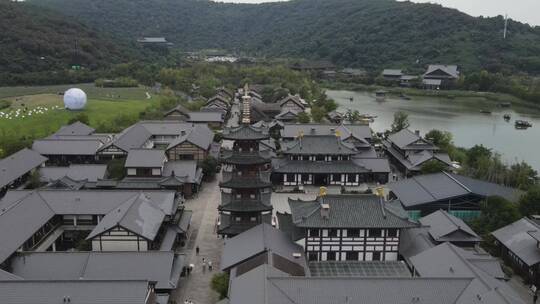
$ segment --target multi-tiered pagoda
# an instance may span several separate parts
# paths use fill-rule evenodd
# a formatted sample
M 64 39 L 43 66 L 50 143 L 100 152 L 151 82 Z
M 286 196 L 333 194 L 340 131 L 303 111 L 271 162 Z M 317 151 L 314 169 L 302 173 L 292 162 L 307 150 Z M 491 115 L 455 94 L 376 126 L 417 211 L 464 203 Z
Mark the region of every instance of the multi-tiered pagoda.
M 271 156 L 269 151 L 260 151 L 259 142 L 270 138 L 267 128 L 250 126 L 249 112 L 243 111 L 242 123 L 239 127 L 225 129 L 223 133 L 223 139 L 235 141 L 232 150 L 223 151 L 221 159 L 223 166 L 222 181 L 220 185 L 222 192 L 222 202 L 218 209 L 220 214 L 218 234 L 229 236 L 233 236 L 262 223 L 271 223 L 272 216 L 270 170 Z M 244 98 L 244 104 L 249 103 L 248 99 Z

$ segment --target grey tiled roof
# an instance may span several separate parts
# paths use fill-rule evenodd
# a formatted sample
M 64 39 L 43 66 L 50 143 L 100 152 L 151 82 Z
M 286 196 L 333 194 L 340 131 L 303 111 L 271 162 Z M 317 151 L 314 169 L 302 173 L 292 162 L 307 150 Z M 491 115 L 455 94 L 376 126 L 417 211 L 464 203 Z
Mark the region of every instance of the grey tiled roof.
M 401 76 L 403 73 L 401 69 L 384 69 L 382 73 L 382 75 L 393 76 Z
M 67 167 L 44 167 L 39 169 L 40 177 L 43 182 L 49 182 L 57 180 L 62 178 L 67 177 L 75 181 L 80 181 L 85 180 L 93 182 L 104 178 L 107 170 L 107 165 L 97 164 L 84 164 L 80 165 L 76 164 L 72 164 Z
M 523 262 L 529 266 L 535 265 L 540 262 L 540 250 L 537 246 L 537 240 L 530 233 L 540 231 L 540 227 L 533 221 L 527 218 L 523 218 L 511 224 L 494 231 L 492 234 L 494 238 L 507 248 L 514 254 L 520 258 Z
M 0 281 L 0 291 L 3 303 L 18 304 L 55 304 L 62 303 L 63 299 L 69 297 L 71 303 L 92 303 L 115 304 L 147 304 L 148 284 L 147 280 L 131 281 L 105 281 L 83 280 L 76 279 L 65 281 L 43 281 L 29 280 L 7 281 Z
M 166 116 L 170 115 L 176 112 L 187 115 L 190 111 L 180 104 L 175 107 L 164 113 L 165 117 Z
M 480 237 L 462 220 L 454 216 L 443 210 L 439 210 L 419 219 L 420 223 L 425 226 L 429 226 L 428 232 L 435 241 L 440 242 L 470 242 L 477 243 L 481 241 Z
M 494 195 L 501 196 L 507 199 L 515 200 L 519 190 L 514 189 L 495 184 L 472 179 L 454 174 L 444 172 L 439 173 L 415 176 L 410 178 L 387 184 L 388 187 L 406 207 L 410 207 L 459 197 L 471 194 L 481 197 L 493 196 Z M 467 181 L 463 184 L 461 181 Z
M 282 142 L 282 150 L 284 154 L 303 155 L 353 155 L 359 153 L 353 145 L 343 141 L 335 135 L 330 135 L 314 136 L 310 135 L 308 136 L 304 136 L 289 142 Z
M 244 164 L 262 164 L 267 163 L 271 161 L 271 156 L 274 154 L 269 150 L 260 151 L 254 152 L 239 152 L 228 150 L 222 152 L 220 160 L 224 163 L 241 165 Z
M 90 127 L 87 125 L 81 122 L 78 121 L 66 126 L 63 126 L 56 132 L 52 135 L 58 135 L 62 136 L 67 135 L 89 135 L 93 133 L 94 133 L 95 129 Z
M 387 141 L 383 141 L 383 145 L 385 146 L 385 150 L 389 153 L 400 163 L 409 171 L 420 171 L 425 163 L 432 160 L 437 160 L 445 164 L 449 167 L 451 166 L 451 160 L 448 154 L 441 152 L 437 152 L 433 150 L 423 150 L 413 151 L 409 153 L 406 157 L 399 152 Z
M 305 107 L 300 100 L 300 97 L 298 96 L 293 95 L 289 95 L 278 101 L 278 103 L 282 108 L 284 104 L 290 101 L 294 102 L 297 105 L 301 108 L 304 109 Z
M 348 160 L 327 162 L 323 161 L 307 161 L 284 159 L 274 159 L 272 162 L 273 172 L 278 173 L 303 173 L 310 174 L 339 173 L 348 174 L 372 172 L 377 173 L 385 173 L 390 172 L 388 161 L 385 159 Z
M 433 150 L 438 148 L 428 141 L 408 129 L 404 129 L 396 133 L 389 135 L 387 139 L 401 149 L 405 149 L 424 150 L 429 149 Z
M 283 130 L 281 130 L 281 134 L 282 138 L 287 139 L 292 139 L 298 136 L 303 131 L 304 136 L 313 135 L 335 135 L 336 131 L 339 131 L 341 139 L 345 140 L 352 136 L 358 139 L 371 139 L 372 136 L 370 127 L 367 125 L 348 125 L 342 124 L 338 125 L 332 124 L 285 124 Z
M 375 195 L 327 195 L 323 199 L 313 201 L 289 200 L 293 222 L 296 226 L 301 227 L 358 228 L 405 228 L 416 227 L 418 224 L 411 222 L 401 213 L 394 212 L 394 209 L 390 208 Z M 321 201 L 330 206 L 329 217 L 326 219 L 321 216 Z
M 197 184 L 201 183 L 201 181 L 203 176 L 202 169 L 197 167 L 197 161 L 193 160 L 182 160 L 180 161 L 170 161 L 166 162 L 162 172 L 164 177 L 171 176 L 174 172 L 174 176 L 179 177 L 186 183 L 193 183 Z
M 100 140 L 96 139 L 57 139 L 49 138 L 47 139 L 35 140 L 32 146 L 32 150 L 36 151 L 42 155 L 87 155 L 85 156 L 95 155 L 98 150 L 104 145 Z
M 438 70 L 440 70 L 449 75 L 450 77 L 455 78 L 459 78 L 459 74 L 458 67 L 455 65 L 440 65 L 434 64 L 436 65 L 429 65 L 424 77 L 429 74 L 434 72 Z
M 223 116 L 220 112 L 204 111 L 202 112 L 190 112 L 188 121 L 193 122 L 212 122 L 223 123 L 224 121 Z
M 506 304 L 510 303 L 515 304 L 525 304 L 512 288 L 503 281 L 499 280 L 467 260 L 472 256 L 463 250 L 449 243 L 444 243 L 422 252 L 410 259 L 412 265 L 421 277 L 428 278 L 472 278 L 473 282 L 468 287 L 460 296 L 459 303 L 473 303 Z
M 99 223 L 90 233 L 86 239 L 89 240 L 117 226 L 119 226 L 148 240 L 154 240 L 165 217 L 165 213 L 156 206 L 144 193 L 137 194 L 116 207 L 104 216 Z
M 260 128 L 253 126 L 247 125 L 243 125 L 236 128 L 225 128 L 223 131 L 223 138 L 231 140 L 262 140 L 270 138 L 268 131 L 268 129 L 264 128 Z
M 214 138 L 214 134 L 212 130 L 206 125 L 200 124 L 195 124 L 191 129 L 186 131 L 185 134 L 180 136 L 176 139 L 171 142 L 167 148 L 167 150 L 172 148 L 180 144 L 187 142 L 199 147 L 204 150 L 208 150 Z
M 156 287 L 160 289 L 172 289 L 176 287 L 173 274 L 173 264 L 176 259 L 183 259 L 183 256 L 177 256 L 171 251 L 161 251 L 125 252 L 40 252 L 20 253 L 15 256 L 11 265 L 13 273 L 27 280 L 140 280 L 157 282 Z
M 166 160 L 165 154 L 165 150 L 155 149 L 130 149 L 124 165 L 127 168 L 161 168 Z
M 252 304 L 256 303 L 277 304 L 349 303 L 354 304 L 385 304 L 418 303 L 456 304 L 459 296 L 471 283 L 471 278 L 385 278 L 323 277 L 290 277 L 268 265 L 262 265 L 231 280 L 229 299 L 231 304 Z
M 248 259 L 265 252 L 274 253 L 295 263 L 305 266 L 305 257 L 297 258 L 293 257 L 293 253 L 299 253 L 303 255 L 304 249 L 290 240 L 284 233 L 268 224 L 263 223 L 240 234 L 230 239 L 226 239 L 221 258 L 220 266 L 222 270 L 228 269 Z
M 41 165 L 48 160 L 47 158 L 34 151 L 25 148 L 5 158 L 0 160 L 0 189 L 4 187 L 33 169 Z

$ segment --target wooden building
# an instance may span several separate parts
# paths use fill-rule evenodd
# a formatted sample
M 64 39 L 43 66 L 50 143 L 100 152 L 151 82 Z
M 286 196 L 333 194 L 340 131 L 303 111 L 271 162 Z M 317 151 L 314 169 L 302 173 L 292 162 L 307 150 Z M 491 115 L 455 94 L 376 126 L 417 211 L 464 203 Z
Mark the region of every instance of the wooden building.
M 386 202 L 380 197 L 373 195 L 323 195 L 312 201 L 306 201 L 289 199 L 290 214 L 278 214 L 278 221 L 281 229 L 289 232 L 294 241 L 303 245 L 308 261 L 398 261 L 398 248 L 402 229 L 417 227 L 416 223 L 410 222 L 399 205 Z

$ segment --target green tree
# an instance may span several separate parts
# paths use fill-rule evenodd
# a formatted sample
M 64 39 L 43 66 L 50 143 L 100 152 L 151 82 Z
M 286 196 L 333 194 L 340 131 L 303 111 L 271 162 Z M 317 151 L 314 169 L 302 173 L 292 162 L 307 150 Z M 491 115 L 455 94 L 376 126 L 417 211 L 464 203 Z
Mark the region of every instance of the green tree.
M 229 276 L 227 273 L 224 272 L 220 273 L 215 273 L 211 280 L 211 288 L 219 294 L 219 298 L 222 299 L 226 297 L 227 295 L 229 283 Z
M 125 162 L 125 158 L 121 158 L 119 159 L 114 159 L 109 161 L 107 165 L 107 174 L 108 178 L 115 179 L 121 179 L 125 177 L 125 170 L 124 166 Z
M 30 175 L 30 176 L 26 185 L 26 189 L 36 189 L 40 187 L 41 185 L 41 176 L 39 171 L 38 170 L 34 170 Z
M 537 171 L 533 169 L 530 165 L 524 162 L 512 164 L 509 169 L 507 173 L 506 184 L 510 185 L 510 186 L 519 188 L 523 190 L 527 190 L 533 185 L 535 184 L 538 177 L 537 175 Z
M 540 186 L 536 186 L 531 188 L 520 198 L 519 203 L 519 207 L 520 211 L 523 216 L 538 215 L 540 214 Z
M 308 113 L 304 112 L 300 112 L 297 118 L 298 122 L 303 123 L 309 123 L 311 120 L 310 115 Z
M 422 165 L 421 170 L 422 174 L 428 174 L 441 172 L 447 170 L 448 166 L 445 164 L 437 160 L 430 160 Z
M 77 115 L 71 118 L 68 122 L 68 124 L 71 124 L 77 122 L 77 121 L 88 125 L 89 123 L 89 118 L 87 114 L 85 113 L 78 113 Z
M 452 137 L 453 139 L 453 137 L 451 133 L 447 131 L 442 131 L 434 129 L 429 131 L 429 132 L 425 134 L 425 139 L 428 140 L 438 147 L 447 152 L 453 147 Z
M 326 114 L 326 111 L 322 108 L 317 106 L 313 106 L 311 110 L 311 116 L 314 122 L 321 122 L 324 118 Z
M 491 158 L 492 155 L 492 151 L 482 145 L 475 145 L 467 151 L 467 165 L 474 168 L 474 167 L 478 167 L 478 165 L 481 159 Z
M 215 176 L 219 163 L 216 159 L 210 156 L 206 158 L 205 158 L 201 164 L 201 167 L 203 171 L 204 177 L 209 180 L 213 179 Z
M 410 126 L 407 113 L 401 111 L 397 111 L 399 112 L 394 113 L 394 118 L 393 122 L 391 126 L 391 132 L 394 133 L 398 132 L 409 127 Z

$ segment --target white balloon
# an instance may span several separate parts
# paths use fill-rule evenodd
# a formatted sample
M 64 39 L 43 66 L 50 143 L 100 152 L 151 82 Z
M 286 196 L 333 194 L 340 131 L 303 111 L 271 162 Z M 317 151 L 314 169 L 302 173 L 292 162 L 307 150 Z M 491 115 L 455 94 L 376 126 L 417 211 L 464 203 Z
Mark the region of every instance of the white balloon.
M 84 109 L 85 106 L 87 102 L 87 96 L 85 92 L 80 89 L 76 88 L 71 88 L 64 93 L 64 105 L 66 109 L 73 110 L 79 110 Z

